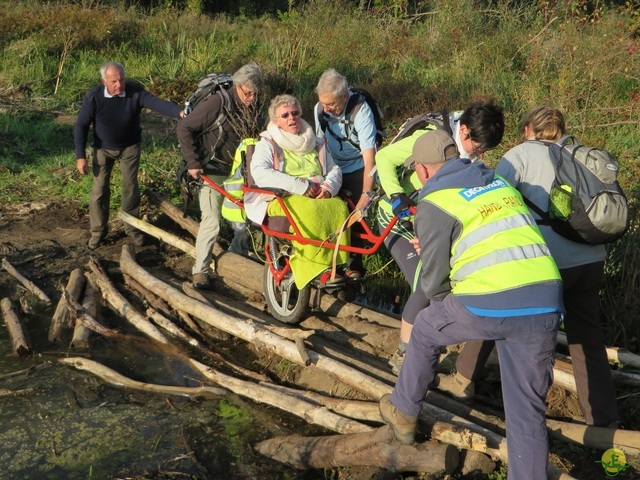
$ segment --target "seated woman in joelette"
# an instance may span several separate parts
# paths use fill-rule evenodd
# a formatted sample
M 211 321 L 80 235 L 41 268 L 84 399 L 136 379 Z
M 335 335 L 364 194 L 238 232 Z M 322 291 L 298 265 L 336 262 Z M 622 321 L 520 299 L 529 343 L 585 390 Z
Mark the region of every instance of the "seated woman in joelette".
M 317 139 L 311 127 L 302 117 L 300 101 L 294 95 L 277 95 L 271 102 L 269 108 L 269 124 L 256 145 L 250 165 L 250 169 L 255 185 L 260 188 L 276 188 L 291 193 L 283 199 L 302 233 L 310 238 L 335 242 L 337 233 L 348 216 L 348 210 L 344 201 L 336 196 L 342 184 L 342 172 L 334 162 L 326 146 Z M 326 272 L 332 265 L 333 250 L 311 245 L 304 246 L 294 241 L 295 254 L 291 258 L 291 264 L 297 288 L 302 288 L 310 281 L 325 271 L 321 278 L 328 280 Z M 249 219 L 259 224 L 263 222 L 265 215 L 273 216 L 284 215 L 280 204 L 270 195 L 256 195 L 249 192 L 245 196 L 245 210 Z M 340 251 L 336 264 L 343 265 L 348 261 L 348 253 Z M 338 240 L 343 244 L 348 243 L 348 231 Z

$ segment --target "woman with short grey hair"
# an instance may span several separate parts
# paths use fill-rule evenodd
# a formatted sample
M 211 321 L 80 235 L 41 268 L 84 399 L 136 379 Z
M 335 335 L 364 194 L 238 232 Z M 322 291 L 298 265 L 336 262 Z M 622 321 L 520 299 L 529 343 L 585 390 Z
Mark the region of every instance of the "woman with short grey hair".
M 300 118 L 302 115 L 302 110 L 301 105 L 299 101 L 295 96 L 287 94 L 276 96 L 271 102 L 268 110 L 269 120 L 275 123 L 277 119 L 276 110 L 283 106 L 289 106 L 294 107 L 294 109 L 300 112 Z

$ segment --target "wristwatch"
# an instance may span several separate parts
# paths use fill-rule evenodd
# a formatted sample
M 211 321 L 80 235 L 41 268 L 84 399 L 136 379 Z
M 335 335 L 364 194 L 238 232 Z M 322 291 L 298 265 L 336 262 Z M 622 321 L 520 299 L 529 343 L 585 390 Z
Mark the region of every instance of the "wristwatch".
M 372 191 L 363 191 L 363 193 L 362 194 L 367 196 L 369 199 L 373 199 L 374 197 L 374 195 Z

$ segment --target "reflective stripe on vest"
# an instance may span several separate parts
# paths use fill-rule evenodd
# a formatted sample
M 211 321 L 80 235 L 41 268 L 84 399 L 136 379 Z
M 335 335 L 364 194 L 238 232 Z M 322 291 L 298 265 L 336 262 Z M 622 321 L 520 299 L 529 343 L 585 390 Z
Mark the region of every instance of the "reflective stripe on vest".
M 543 238 L 523 201 L 519 192 L 497 175 L 492 183 L 484 187 L 465 189 L 445 189 L 428 194 L 422 201 L 429 201 L 459 220 L 462 226 L 461 234 L 451 247 L 451 268 L 450 278 L 453 294 L 473 294 L 494 293 L 532 284 L 560 280 L 560 275 Z

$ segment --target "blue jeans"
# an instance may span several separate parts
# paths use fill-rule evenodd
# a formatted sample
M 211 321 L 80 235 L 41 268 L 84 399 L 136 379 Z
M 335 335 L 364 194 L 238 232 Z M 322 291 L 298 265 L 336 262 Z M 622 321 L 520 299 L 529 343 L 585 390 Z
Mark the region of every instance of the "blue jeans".
M 416 319 L 401 371 L 391 399 L 393 404 L 404 414 L 417 416 L 428 387 L 433 380 L 441 347 L 465 341 L 478 340 L 495 340 L 500 364 L 506 421 L 508 456 L 508 478 L 515 480 L 547 480 L 548 444 L 545 413 L 546 409 L 545 398 L 553 379 L 553 363 L 556 338 L 560 317 L 559 313 L 494 318 L 473 315 L 450 294 L 442 301 L 432 301 L 430 306 L 420 312 Z

